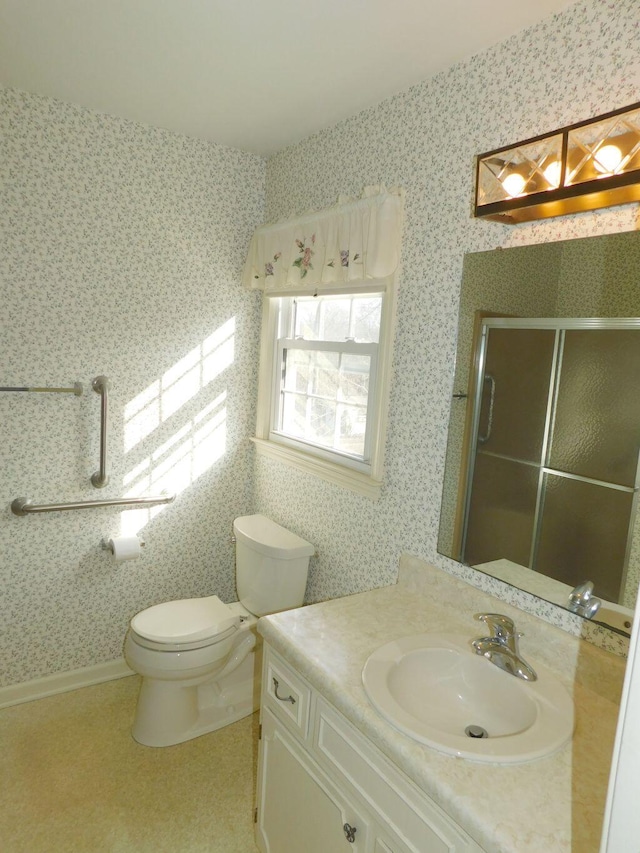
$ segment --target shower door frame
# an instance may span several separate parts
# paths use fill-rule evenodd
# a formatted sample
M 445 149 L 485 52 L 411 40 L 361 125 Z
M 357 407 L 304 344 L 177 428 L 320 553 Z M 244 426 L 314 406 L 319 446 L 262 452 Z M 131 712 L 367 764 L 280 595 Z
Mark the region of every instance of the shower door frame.
M 535 565 L 540 536 L 544 498 L 543 486 L 545 475 L 549 474 L 593 484 L 633 494 L 619 596 L 625 588 L 634 527 L 632 521 L 637 514 L 640 486 L 640 454 L 638 460 L 634 487 L 628 487 L 554 469 L 547 465 L 549 449 L 552 438 L 561 372 L 565 333 L 574 330 L 640 330 L 640 318 L 521 318 L 484 316 L 480 321 L 480 329 L 476 347 L 478 352 L 472 357 L 475 367 L 470 377 L 470 387 L 473 391 L 472 401 L 471 436 L 468 447 L 462 528 L 460 542 L 459 562 L 469 565 L 465 558 L 474 475 L 479 441 L 479 430 L 489 332 L 491 328 L 534 330 L 553 330 L 555 335 L 544 429 L 539 465 L 521 460 L 510 460 L 538 468 L 538 482 L 528 569 Z M 487 455 L 505 459 L 510 457 L 483 451 Z

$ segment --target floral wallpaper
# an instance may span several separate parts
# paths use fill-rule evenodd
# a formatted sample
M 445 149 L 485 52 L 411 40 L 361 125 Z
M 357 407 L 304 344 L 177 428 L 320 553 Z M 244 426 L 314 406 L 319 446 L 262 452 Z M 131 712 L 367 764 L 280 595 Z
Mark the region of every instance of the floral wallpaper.
M 256 498 L 259 509 L 314 543 L 320 555 L 313 560 L 307 594 L 312 601 L 394 583 L 401 551 L 421 557 L 569 630 L 584 633 L 602 645 L 619 648 L 618 640 L 599 627 L 586 624 L 561 610 L 439 556 L 436 549 L 456 346 L 456 332 L 463 257 L 467 252 L 638 229 L 638 205 L 514 226 L 476 220 L 471 217 L 474 155 L 621 107 L 640 100 L 640 4 L 635 0 L 584 0 L 562 13 L 386 101 L 271 157 L 267 169 L 267 221 L 273 221 L 332 204 L 340 193 L 356 194 L 363 185 L 382 184 L 406 188 L 405 223 L 384 488 L 377 503 L 261 456 L 256 463 Z
M 436 555 L 436 547 L 454 363 L 462 262 L 465 252 L 637 229 L 637 205 L 514 227 L 471 219 L 473 155 L 640 100 L 640 7 L 636 0 L 583 0 L 566 11 L 386 101 L 273 156 L 267 164 L 256 156 L 13 90 L 0 90 L 3 195 L 0 213 L 2 236 L 2 385 L 68 385 L 80 380 L 84 395 L 0 394 L 0 485 L 5 509 L 0 514 L 0 685 L 9 685 L 118 658 L 129 619 L 136 611 L 162 600 L 216 593 L 225 601 L 235 597 L 230 529 L 234 516 L 260 510 L 315 544 L 306 599 L 313 601 L 395 583 L 401 551 L 418 556 L 608 648 L 617 644 L 607 631 L 582 623 L 558 609 Z M 240 278 L 251 234 L 264 219 L 271 222 L 334 204 L 340 195 L 358 196 L 364 186 L 383 184 L 406 189 L 404 240 L 384 489 L 377 503 L 265 457 L 254 458 L 250 440 L 254 429 L 261 296 L 242 288 Z M 156 493 L 165 488 L 178 494 L 173 505 L 151 511 L 89 510 L 16 518 L 8 507 L 20 495 L 42 503 Z M 101 373 L 110 380 L 109 485 L 98 492 L 89 483 L 99 459 L 99 399 L 89 385 Z M 135 532 L 146 541 L 140 559 L 116 564 L 101 547 L 103 537 Z
M 235 600 L 234 553 L 229 540 L 233 518 L 250 510 L 251 444 L 255 418 L 255 374 L 260 324 L 260 296 L 241 287 L 240 277 L 250 237 L 263 218 L 265 163 L 260 157 L 90 111 L 47 98 L 0 89 L 0 122 L 3 140 L 2 257 L 2 351 L 0 385 L 61 386 L 83 383 L 84 395 L 0 393 L 0 553 L 1 686 L 120 658 L 128 620 L 140 609 L 163 600 L 217 593 L 224 600 Z M 22 495 L 38 503 L 114 498 L 129 494 L 156 494 L 164 489 L 178 494 L 173 505 L 149 512 L 98 509 L 15 517 L 8 508 L 13 499 Z M 101 373 L 109 378 L 108 486 L 98 491 L 89 482 L 99 462 L 100 397 L 91 390 L 91 379 Z M 124 533 L 138 533 L 146 542 L 139 560 L 117 563 L 100 547 L 101 539 Z

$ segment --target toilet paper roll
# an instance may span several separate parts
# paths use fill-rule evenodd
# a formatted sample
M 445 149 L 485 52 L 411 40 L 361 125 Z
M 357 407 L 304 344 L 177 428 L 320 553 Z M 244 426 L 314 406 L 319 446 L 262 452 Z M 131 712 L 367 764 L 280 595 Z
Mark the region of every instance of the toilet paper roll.
M 121 562 L 138 558 L 141 553 L 141 541 L 137 536 L 123 537 L 115 537 L 109 540 L 108 546 L 113 555 L 115 562 Z

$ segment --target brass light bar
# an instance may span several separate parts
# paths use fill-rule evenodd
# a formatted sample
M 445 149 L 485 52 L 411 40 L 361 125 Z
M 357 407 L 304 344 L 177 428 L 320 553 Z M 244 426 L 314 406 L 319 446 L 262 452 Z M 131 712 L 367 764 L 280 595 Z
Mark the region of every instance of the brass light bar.
M 475 216 L 510 224 L 586 211 L 633 202 L 640 201 L 640 101 L 627 107 L 516 144 L 478 155 L 476 173 Z

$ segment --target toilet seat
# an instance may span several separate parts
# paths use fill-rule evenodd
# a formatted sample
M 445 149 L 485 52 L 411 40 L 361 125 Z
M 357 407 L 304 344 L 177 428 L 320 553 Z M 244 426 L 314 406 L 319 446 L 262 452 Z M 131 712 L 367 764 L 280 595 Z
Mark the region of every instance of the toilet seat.
M 131 622 L 131 630 L 137 641 L 148 648 L 170 651 L 201 648 L 222 641 L 237 632 L 241 617 L 214 595 L 206 597 L 171 601 L 152 606 L 134 616 Z

